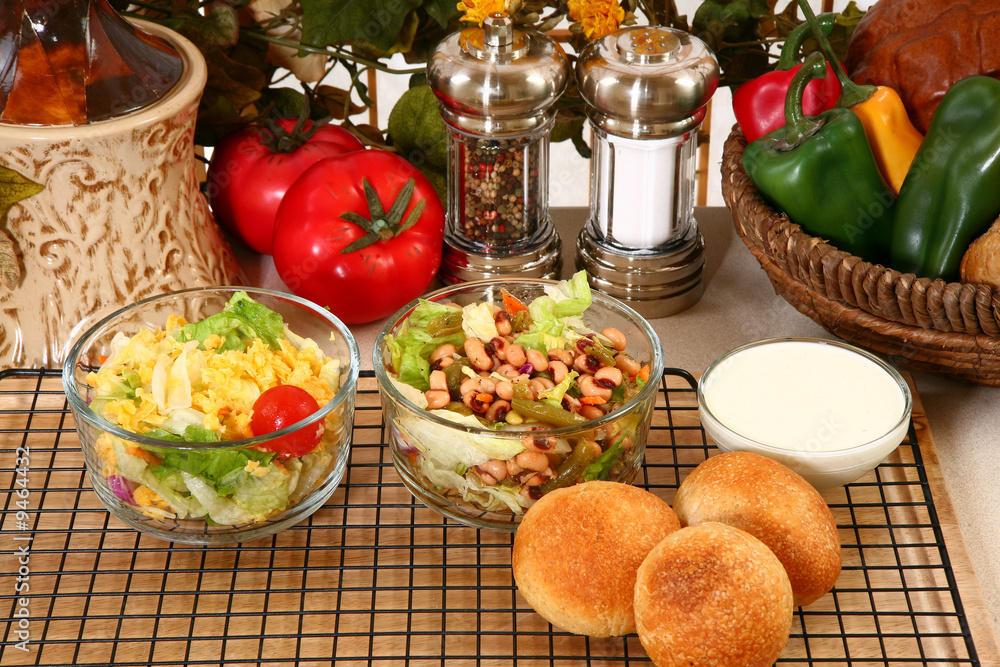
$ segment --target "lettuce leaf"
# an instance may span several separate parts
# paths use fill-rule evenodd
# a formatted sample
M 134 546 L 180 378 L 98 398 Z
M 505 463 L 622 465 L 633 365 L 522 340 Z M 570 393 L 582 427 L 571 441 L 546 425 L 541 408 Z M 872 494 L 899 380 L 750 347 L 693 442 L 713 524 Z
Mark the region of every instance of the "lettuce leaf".
M 546 295 L 535 298 L 528 306 L 532 323 L 531 328 L 516 338 L 516 342 L 526 347 L 531 347 L 544 352 L 555 347 L 568 348 L 573 342 L 572 336 L 567 338 L 567 325 L 583 324 L 579 318 L 592 303 L 592 295 L 585 271 L 580 271 L 569 279 L 545 287 Z
M 244 470 L 250 461 L 255 461 L 264 466 L 268 465 L 276 458 L 278 454 L 248 449 L 211 450 L 158 450 L 154 451 L 161 459 L 161 463 L 149 469 L 158 478 L 169 475 L 178 470 L 203 479 L 212 485 L 220 495 L 228 495 L 235 490 L 233 473 Z
M 217 350 L 244 349 L 253 338 L 260 338 L 273 350 L 280 349 L 279 341 L 284 335 L 284 324 L 280 315 L 250 298 L 244 291 L 235 293 L 223 310 L 201 321 L 187 324 L 175 333 L 173 337 L 182 342 L 197 340 L 201 347 L 209 336 L 218 335 L 224 338 L 226 342 Z
M 459 347 L 464 343 L 465 337 L 460 328 L 461 320 L 455 317 L 462 313 L 453 307 L 422 299 L 408 317 L 395 335 L 387 334 L 386 345 L 389 351 L 392 368 L 399 381 L 423 391 L 429 390 L 429 379 L 430 368 L 428 357 L 440 344 L 451 343 Z

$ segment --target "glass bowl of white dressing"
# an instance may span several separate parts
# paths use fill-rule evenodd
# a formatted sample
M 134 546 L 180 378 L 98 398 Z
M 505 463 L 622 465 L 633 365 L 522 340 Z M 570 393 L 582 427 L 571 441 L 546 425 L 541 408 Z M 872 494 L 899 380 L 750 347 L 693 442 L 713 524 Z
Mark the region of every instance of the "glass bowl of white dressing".
M 775 459 L 796 471 L 820 491 L 833 489 L 855 481 L 877 467 L 901 443 L 908 429 L 912 405 L 912 392 L 898 371 L 877 356 L 843 342 L 814 338 L 775 338 L 754 342 L 726 353 L 711 364 L 698 382 L 699 415 L 704 429 L 721 451 L 751 451 Z

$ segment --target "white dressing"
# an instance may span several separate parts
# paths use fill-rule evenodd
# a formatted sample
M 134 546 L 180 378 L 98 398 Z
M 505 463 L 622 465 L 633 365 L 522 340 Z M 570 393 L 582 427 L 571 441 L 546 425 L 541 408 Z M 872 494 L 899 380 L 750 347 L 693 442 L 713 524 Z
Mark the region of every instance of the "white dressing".
M 781 449 L 796 451 L 839 451 L 866 444 L 883 436 L 899 424 L 906 406 L 906 399 L 895 379 L 875 362 L 850 350 L 818 342 L 777 341 L 769 344 L 749 347 L 733 355 L 712 370 L 703 387 L 705 405 L 718 421 L 734 431 L 757 442 Z

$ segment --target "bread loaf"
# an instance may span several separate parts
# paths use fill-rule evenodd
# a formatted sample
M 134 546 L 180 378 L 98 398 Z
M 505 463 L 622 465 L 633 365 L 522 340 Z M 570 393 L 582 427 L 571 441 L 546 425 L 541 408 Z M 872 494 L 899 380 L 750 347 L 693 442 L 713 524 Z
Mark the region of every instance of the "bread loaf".
M 842 564 L 839 535 L 833 515 L 820 494 L 804 478 L 781 463 L 751 452 L 730 452 L 711 457 L 702 463 L 683 481 L 674 498 L 674 509 L 684 527 L 710 522 L 721 522 L 748 532 L 768 546 L 784 566 L 790 580 L 796 606 L 809 605 L 832 589 L 840 573 Z
M 572 633 L 597 637 L 619 636 L 636 631 L 632 602 L 637 569 L 649 552 L 662 538 L 680 528 L 678 518 L 666 502 L 650 492 L 624 483 L 592 481 L 548 492 L 526 512 L 515 536 L 512 557 L 513 575 L 519 591 L 533 609 L 555 626 Z
M 770 667 L 780 655 L 789 638 L 793 611 L 792 591 L 786 572 L 775 556 L 762 542 L 745 532 L 723 524 L 710 522 L 677 531 L 663 539 L 649 554 L 638 570 L 634 596 L 637 633 L 649 656 L 658 667 L 688 667 L 693 665 L 719 667 Z
M 960 266 L 960 279 L 962 283 L 982 284 L 1000 290 L 1000 218 L 990 226 L 987 231 L 972 242 L 963 257 Z

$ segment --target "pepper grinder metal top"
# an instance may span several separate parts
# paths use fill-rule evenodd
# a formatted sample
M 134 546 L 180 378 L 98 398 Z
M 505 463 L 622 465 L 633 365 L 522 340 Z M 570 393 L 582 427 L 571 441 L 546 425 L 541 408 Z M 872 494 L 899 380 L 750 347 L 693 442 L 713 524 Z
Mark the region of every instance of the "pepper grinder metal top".
M 594 136 L 590 215 L 578 239 L 577 266 L 588 271 L 592 286 L 627 302 L 647 317 L 663 317 L 692 306 L 703 293 L 704 241 L 694 218 L 697 132 L 706 114 L 706 107 L 719 84 L 719 65 L 714 55 L 702 41 L 688 33 L 660 26 L 623 28 L 590 44 L 580 55 L 576 67 L 577 83 L 588 108 L 588 117 Z
M 482 28 L 469 28 L 445 38 L 430 57 L 427 72 L 428 82 L 440 101 L 440 110 L 448 130 L 448 182 L 447 217 L 441 278 L 452 283 L 510 275 L 533 277 L 557 277 L 561 268 L 561 243 L 550 218 L 548 207 L 548 149 L 554 114 L 552 107 L 565 88 L 570 74 L 569 62 L 559 46 L 546 35 L 516 28 L 508 17 L 495 13 L 484 20 Z

